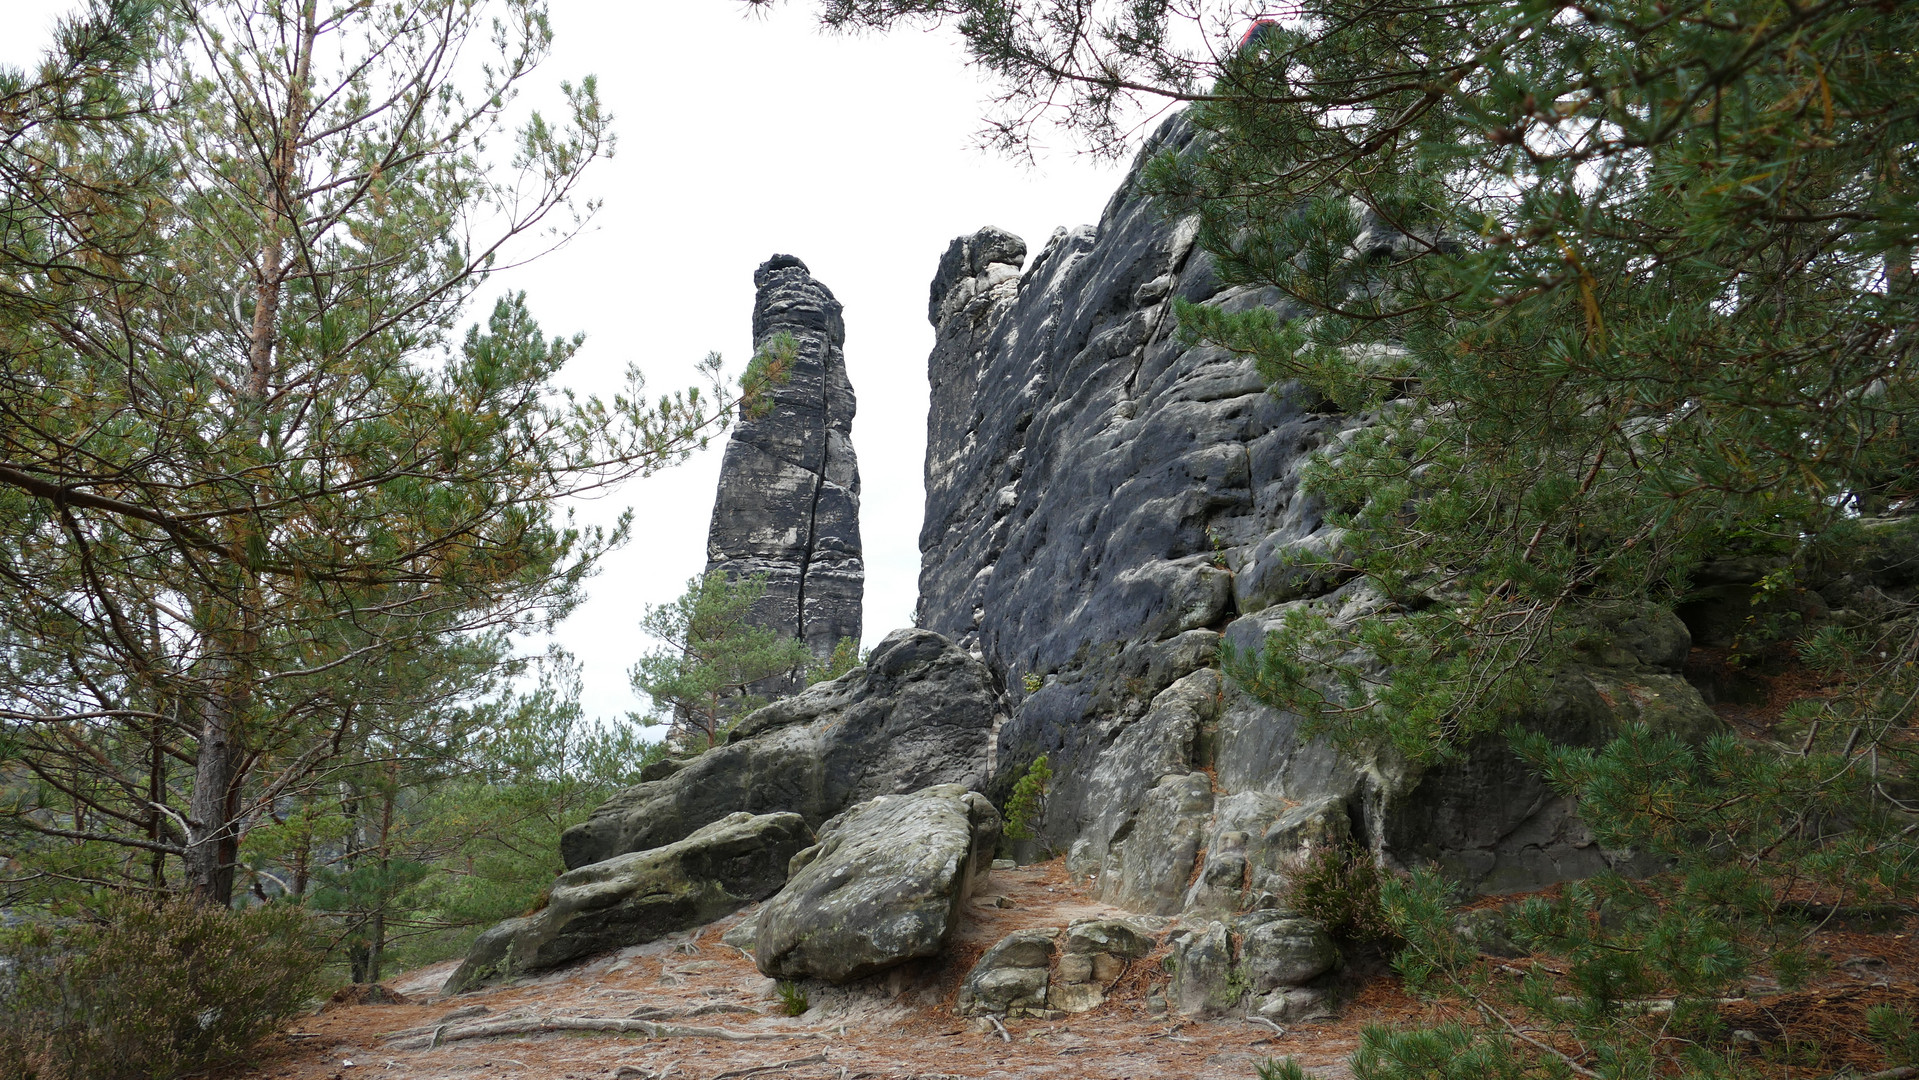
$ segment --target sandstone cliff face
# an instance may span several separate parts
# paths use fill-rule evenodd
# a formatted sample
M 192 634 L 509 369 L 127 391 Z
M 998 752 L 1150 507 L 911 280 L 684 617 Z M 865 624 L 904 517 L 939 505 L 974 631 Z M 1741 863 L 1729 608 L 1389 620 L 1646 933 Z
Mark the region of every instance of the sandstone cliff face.
M 753 334 L 756 349 L 765 347 L 776 334 L 791 334 L 799 347 L 787 381 L 771 390 L 771 409 L 736 426 L 726 448 L 709 531 L 707 570 L 723 570 L 730 578 L 765 574 L 768 586 L 755 613 L 758 624 L 801 638 L 815 655 L 825 657 L 842 637 L 861 637 L 864 573 L 859 524 L 859 475 L 849 433 L 856 405 L 842 353 L 845 336 L 841 305 L 796 257 L 778 254 L 757 268 Z
M 1101 897 L 1136 911 L 1239 910 L 1279 884 L 1305 843 L 1358 839 L 1397 864 L 1440 864 L 1471 888 L 1498 892 L 1591 873 L 1607 864 L 1575 817 L 1509 754 L 1490 743 L 1462 764 L 1420 772 L 1384 755 L 1354 755 L 1298 736 L 1296 718 L 1243 697 L 1213 667 L 1222 637 L 1250 649 L 1291 605 L 1313 604 L 1352 614 L 1378 602 L 1361 584 L 1303 574 L 1282 562 L 1292 549 L 1333 550 L 1341 539 L 1298 483 L 1308 456 L 1366 418 L 1339 415 L 1296 386 L 1270 391 L 1249 361 L 1217 348 L 1182 344 L 1171 309 L 1174 296 L 1235 309 L 1280 303 L 1267 290 L 1223 286 L 1188 222 L 1170 221 L 1132 190 L 1131 175 L 1094 227 L 1058 231 L 1022 270 L 1025 243 L 995 228 L 953 241 L 931 286 L 934 327 L 919 622 L 979 653 L 1015 705 L 998 741 L 999 792 L 1034 755 L 1048 753 L 1057 780 L 1043 826 L 1046 840 L 1070 851 L 1069 870 L 1099 875 Z M 1667 639 L 1614 650 L 1605 667 L 1568 675 L 1534 720 L 1572 738 L 1595 738 L 1638 711 L 1697 727 L 1712 717 L 1676 672 L 1686 652 L 1684 627 L 1668 613 L 1650 614 Z M 1145 152 L 1189 146 L 1192 130 L 1178 117 L 1162 127 Z M 1361 247 L 1392 244 L 1392 236 L 1361 236 Z

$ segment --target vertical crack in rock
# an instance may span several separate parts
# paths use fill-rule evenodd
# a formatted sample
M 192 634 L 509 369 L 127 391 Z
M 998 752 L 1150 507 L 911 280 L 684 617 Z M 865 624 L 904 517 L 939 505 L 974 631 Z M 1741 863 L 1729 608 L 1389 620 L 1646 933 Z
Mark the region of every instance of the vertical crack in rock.
M 786 381 L 768 391 L 769 407 L 761 416 L 741 420 L 728 441 L 709 530 L 707 569 L 738 578 L 764 574 L 768 586 L 753 614 L 754 623 L 799 637 L 816 656 L 826 657 L 841 638 L 861 635 L 864 570 L 858 520 L 859 476 L 849 433 L 856 401 L 845 370 L 842 307 L 828 288 L 813 278 L 802 261 L 790 255 L 776 255 L 756 269 L 753 338 L 757 351 L 781 333 L 792 335 L 798 346 Z
M 1435 865 L 1473 889 L 1524 890 L 1620 864 L 1501 742 L 1473 746 L 1463 762 L 1419 770 L 1385 752 L 1350 753 L 1301 731 L 1299 718 L 1251 699 L 1213 670 L 1223 643 L 1250 654 L 1296 610 L 1353 618 L 1385 602 L 1340 564 L 1347 539 L 1301 482 L 1316 449 L 1337 446 L 1363 418 L 1343 416 L 1297 383 L 1270 388 L 1251 359 L 1171 332 L 1177 299 L 1236 312 L 1265 307 L 1282 320 L 1305 313 L 1272 288 L 1224 283 L 1210 255 L 1195 246 L 1197 221 L 1170 219 L 1137 189 L 1138 163 L 1093 226 L 1057 230 L 1030 261 L 1021 238 L 992 227 L 952 241 L 931 285 L 932 356 L 917 624 L 980 656 L 1011 699 L 1012 714 L 998 732 L 992 795 L 1004 798 L 1018 773 L 1046 753 L 1055 779 L 1040 827 L 1044 844 L 1066 851 L 1069 873 L 1098 875 L 1101 897 L 1136 910 L 1222 913 L 1265 904 L 1280 888 L 1303 844 L 1359 840 L 1396 866 Z M 1662 689 L 1675 731 L 1708 726 L 1712 718 L 1665 653 L 1562 679 L 1527 715 L 1536 728 L 1575 742 L 1630 718 L 1593 687 L 1625 676 Z M 1161 126 L 1140 155 L 1191 152 L 1201 135 L 1181 114 Z M 1368 218 L 1348 257 L 1407 240 Z M 1685 631 L 1670 614 L 1646 616 L 1674 641 Z

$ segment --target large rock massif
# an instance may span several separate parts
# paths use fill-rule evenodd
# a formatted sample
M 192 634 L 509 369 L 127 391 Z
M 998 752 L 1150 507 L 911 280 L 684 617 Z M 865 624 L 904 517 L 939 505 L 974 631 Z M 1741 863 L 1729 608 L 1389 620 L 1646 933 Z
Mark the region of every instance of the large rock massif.
M 919 628 L 893 632 L 857 670 L 747 715 L 723 744 L 691 759 L 659 763 L 562 838 L 566 866 L 548 911 L 489 931 L 467 963 L 474 980 L 533 969 L 772 892 L 759 914 L 728 933 L 770 975 L 846 981 L 943 948 L 1001 830 L 991 803 L 1042 752 L 1056 777 L 1038 825 L 1041 843 L 1067 852 L 1066 868 L 1129 918 L 1024 930 L 987 950 L 961 988 L 964 1012 L 1059 1015 L 1095 1008 L 1131 963 L 1170 953 L 1169 1006 L 1189 1015 L 1252 1008 L 1274 1022 L 1319 1015 L 1339 950 L 1324 926 L 1287 908 L 1286 884 L 1308 852 L 1355 844 L 1392 867 L 1437 866 L 1470 892 L 1517 892 L 1629 863 L 1631 854 L 1599 849 L 1573 810 L 1497 739 L 1433 767 L 1303 736 L 1298 718 L 1246 697 L 1217 670 L 1223 645 L 1251 653 L 1288 613 L 1308 605 L 1339 622 L 1380 609 L 1365 583 L 1299 565 L 1294 553 L 1337 554 L 1345 539 L 1301 488 L 1302 467 L 1364 425 L 1293 385 L 1269 389 L 1248 359 L 1177 335 L 1172 300 L 1288 313 L 1272 291 L 1223 284 L 1188 221 L 1168 220 L 1127 179 L 1095 227 L 1058 231 L 1031 260 L 1021 239 L 992 228 L 953 241 L 935 275 Z M 792 378 L 729 445 L 712 527 L 712 567 L 770 577 L 768 626 L 791 627 L 819 653 L 858 631 L 859 549 L 839 306 L 796 259 L 780 255 L 759 268 L 755 340 L 790 332 L 799 345 Z M 1720 726 L 1685 671 L 1693 636 L 1750 614 L 1762 566 L 1725 568 L 1723 586 L 1685 616 L 1655 607 L 1592 621 L 1577 660 L 1558 671 L 1521 722 L 1571 742 L 1593 743 L 1634 722 L 1696 741 Z M 1919 528 L 1868 521 L 1861 558 L 1827 571 L 1816 603 L 1865 611 L 1913 593 Z M 714 843 L 734 844 L 740 882 L 683 867 Z M 1178 117 L 1163 126 L 1145 152 L 1189 150 L 1192 130 Z M 679 916 L 644 898 L 646 876 L 671 878 Z M 1365 228 L 1351 257 L 1372 258 L 1404 238 Z M 1489 923 L 1472 940 L 1505 949 Z M 784 862 L 808 828 L 819 840 Z
M 1348 753 L 1299 736 L 1297 718 L 1249 700 L 1213 668 L 1222 639 L 1251 650 L 1290 608 L 1307 603 L 1348 617 L 1380 602 L 1363 585 L 1288 564 L 1291 552 L 1335 552 L 1342 539 L 1299 485 L 1308 457 L 1360 423 L 1294 386 L 1270 390 L 1246 357 L 1178 337 L 1173 298 L 1231 308 L 1284 307 L 1271 290 L 1223 285 L 1189 221 L 1169 220 L 1126 181 L 1096 226 L 1058 231 L 1029 261 L 1021 239 L 992 228 L 953 241 L 932 282 L 933 349 L 919 623 L 975 650 L 1016 700 L 998 743 L 997 793 L 1036 755 L 1046 753 L 1057 780 L 1042 828 L 1076 874 L 1097 874 L 1102 898 L 1139 912 L 1232 912 L 1260 905 L 1309 842 L 1360 841 L 1393 865 L 1438 864 L 1477 891 L 1517 890 L 1594 872 L 1609 862 L 1564 803 L 1496 742 L 1445 768 L 1414 769 L 1386 754 Z M 1688 648 L 1686 627 L 1668 612 L 1652 611 L 1607 631 L 1591 666 L 1567 673 L 1531 720 L 1567 738 L 1592 739 L 1633 718 L 1709 730 L 1714 717 L 1678 673 Z M 1188 149 L 1193 129 L 1176 117 L 1161 128 L 1144 153 Z M 1361 233 L 1353 257 L 1372 255 L 1404 239 L 1374 228 Z
M 789 335 L 796 347 L 783 383 L 771 388 L 766 412 L 740 420 L 727 444 L 709 530 L 707 569 L 738 578 L 764 574 L 768 585 L 753 615 L 757 624 L 802 639 L 816 656 L 826 657 L 842 638 L 861 638 L 864 571 L 859 525 L 859 474 L 849 434 L 857 403 L 845 369 L 843 308 L 827 287 L 813 278 L 804 263 L 791 255 L 775 255 L 755 271 L 756 296 L 752 324 L 755 349 L 766 350 L 778 335 Z

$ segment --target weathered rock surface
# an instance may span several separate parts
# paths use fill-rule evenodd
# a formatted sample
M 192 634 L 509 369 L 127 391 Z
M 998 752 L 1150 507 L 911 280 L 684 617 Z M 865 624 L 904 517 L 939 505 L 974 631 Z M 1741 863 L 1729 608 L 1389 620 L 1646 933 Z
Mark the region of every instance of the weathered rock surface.
M 674 842 L 731 813 L 794 812 L 815 828 L 851 805 L 878 795 L 908 793 L 936 784 L 958 784 L 970 790 L 986 786 L 992 735 L 1001 704 L 987 667 L 938 635 L 921 629 L 891 633 L 875 648 L 866 666 L 754 712 L 739 723 L 728 742 L 682 763 L 662 764 L 657 777 L 620 792 L 563 835 L 560 850 L 568 868 Z
M 817 978 L 840 984 L 912 959 L 935 955 L 943 948 L 974 888 L 987 880 L 1001 829 L 1000 817 L 988 799 L 959 785 L 945 783 L 905 795 L 882 796 L 854 807 L 821 827 L 819 844 L 794 856 L 787 885 L 758 912 L 754 957 L 764 974 L 785 978 Z
M 1241 921 L 1240 964 L 1247 987 L 1252 993 L 1265 994 L 1282 987 L 1303 985 L 1333 969 L 1339 962 L 1340 952 L 1323 925 L 1312 918 L 1252 918 Z
M 1299 719 L 1246 698 L 1214 670 L 1220 644 L 1256 651 L 1269 627 L 1302 604 L 1348 619 L 1382 604 L 1363 583 L 1296 564 L 1297 553 L 1335 553 L 1346 540 L 1299 487 L 1311 454 L 1363 423 L 1290 384 L 1270 391 L 1248 358 L 1179 340 L 1171 308 L 1174 298 L 1239 310 L 1262 305 L 1289 314 L 1273 290 L 1223 284 L 1189 221 L 1170 221 L 1133 190 L 1131 175 L 1094 227 L 1058 231 L 1028 262 L 1022 240 L 993 228 L 953 241 L 932 282 L 929 310 L 934 326 L 918 623 L 976 651 L 1017 702 L 997 741 L 996 797 L 1041 752 L 1055 773 L 1040 839 L 1068 853 L 1071 873 L 1098 876 L 1100 898 L 1132 910 L 1218 917 L 1271 904 L 1307 844 L 1359 842 L 1391 866 L 1437 865 L 1477 891 L 1520 890 L 1591 873 L 1621 859 L 1599 849 L 1568 806 L 1495 740 L 1442 767 L 1412 768 L 1389 753 L 1347 752 L 1301 735 Z M 1598 740 L 1636 719 L 1695 737 L 1717 724 L 1681 673 L 1690 635 L 1669 611 L 1595 627 L 1593 652 L 1526 721 L 1567 740 Z M 1193 129 L 1178 117 L 1156 132 L 1144 153 L 1190 148 Z M 1405 239 L 1370 227 L 1355 245 L 1355 258 Z
M 957 1000 L 957 1011 L 964 1016 L 993 1014 L 1014 1017 L 1042 1015 L 1048 1007 L 1050 971 L 1060 933 L 1059 928 L 1035 928 L 1013 932 L 993 945 L 979 959 L 963 981 Z
M 784 383 L 770 390 L 770 408 L 760 416 L 742 418 L 727 443 L 709 531 L 707 569 L 724 571 L 731 578 L 765 574 L 768 586 L 754 612 L 755 623 L 804 640 L 816 656 L 826 657 L 840 639 L 861 637 L 864 572 L 859 523 L 859 477 L 850 435 L 856 400 L 845 370 L 842 307 L 827 287 L 811 277 L 804 263 L 791 255 L 776 255 L 757 268 L 753 331 L 754 348 L 763 350 L 777 334 L 791 335 L 798 347 Z
M 714 822 L 675 843 L 598 862 L 562 874 L 552 885 L 547 906 L 534 915 L 508 920 L 482 934 L 444 988 L 454 994 L 498 979 L 545 970 L 596 953 L 648 942 L 667 934 L 704 924 L 776 892 L 785 883 L 790 859 L 812 841 L 804 819 L 793 813 L 758 815 L 737 813 Z
M 1213 921 L 1199 928 L 1182 931 L 1174 936 L 1173 971 L 1170 999 L 1174 1009 L 1183 1016 L 1217 1016 L 1226 1014 L 1238 1006 L 1244 993 L 1243 979 L 1236 971 L 1232 937 L 1225 923 Z
M 1052 1009 L 1066 1014 L 1090 1011 L 1104 1002 L 1106 990 L 1117 982 L 1130 964 L 1152 952 L 1155 942 L 1154 934 L 1143 924 L 1130 920 L 1108 919 L 1090 919 L 1077 922 L 1068 927 L 1057 966 L 1047 992 L 1047 1004 Z

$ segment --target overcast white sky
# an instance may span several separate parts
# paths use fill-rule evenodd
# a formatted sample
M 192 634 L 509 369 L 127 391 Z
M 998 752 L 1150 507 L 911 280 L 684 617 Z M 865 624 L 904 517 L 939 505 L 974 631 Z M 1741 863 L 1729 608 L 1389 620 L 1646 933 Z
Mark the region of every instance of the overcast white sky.
M 533 267 L 496 279 L 502 287 L 523 288 L 548 333 L 586 332 L 589 341 L 564 377 L 581 390 L 612 392 L 626 363 L 639 361 L 656 391 L 690 382 L 692 365 L 711 350 L 722 351 L 735 373 L 750 353 L 751 271 L 773 252 L 797 254 L 846 306 L 848 368 L 860 405 L 852 435 L 862 471 L 866 644 L 910 622 L 916 597 L 930 328 L 925 316 L 928 283 L 949 240 L 988 223 L 1012 230 L 1036 249 L 1056 226 L 1092 222 L 1119 179 L 1119 169 L 1057 147 L 1030 169 L 972 148 L 986 92 L 953 34 L 908 32 L 868 38 L 829 37 L 815 31 L 801 0 L 763 17 L 748 17 L 740 0 L 551 0 L 556 53 L 541 75 L 549 83 L 595 73 L 620 139 L 618 156 L 600 165 L 591 185 L 607 204 L 593 231 Z M 639 707 L 624 671 L 648 644 L 636 628 L 644 604 L 670 601 L 701 568 L 720 455 L 717 445 L 682 467 L 629 485 L 581 511 L 588 520 L 611 520 L 625 505 L 636 507 L 636 538 L 608 560 L 584 604 L 557 636 L 584 664 L 587 715 L 618 715 Z M 54 16 L 72 7 L 68 0 L 0 0 L 0 63 L 26 65 L 44 48 Z

